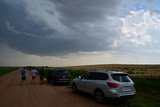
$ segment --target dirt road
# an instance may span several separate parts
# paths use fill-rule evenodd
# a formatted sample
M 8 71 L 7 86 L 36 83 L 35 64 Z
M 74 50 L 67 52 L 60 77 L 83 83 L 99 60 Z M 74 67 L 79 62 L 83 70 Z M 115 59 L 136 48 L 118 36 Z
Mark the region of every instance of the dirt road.
M 110 107 L 114 105 L 106 104 L 99 104 L 94 101 L 92 97 L 90 97 L 82 95 L 76 95 L 72 94 L 70 89 L 65 86 L 55 86 L 51 85 L 46 82 L 44 84 L 40 85 L 39 78 L 37 78 L 36 85 L 31 85 L 30 83 L 31 77 L 29 73 L 27 75 L 27 80 L 25 84 L 21 86 L 20 84 L 21 82 L 20 74 L 18 70 L 17 70 L 5 75 L 0 77 L 0 107 Z

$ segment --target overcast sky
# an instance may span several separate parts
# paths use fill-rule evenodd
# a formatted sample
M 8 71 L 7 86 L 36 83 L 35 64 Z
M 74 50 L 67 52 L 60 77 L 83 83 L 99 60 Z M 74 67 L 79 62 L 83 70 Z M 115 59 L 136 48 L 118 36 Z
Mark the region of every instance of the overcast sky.
M 41 66 L 45 65 L 52 66 L 88 65 L 93 64 L 160 64 L 160 2 L 159 0 L 1 0 L 0 3 L 0 66 L 21 66 L 30 65 Z

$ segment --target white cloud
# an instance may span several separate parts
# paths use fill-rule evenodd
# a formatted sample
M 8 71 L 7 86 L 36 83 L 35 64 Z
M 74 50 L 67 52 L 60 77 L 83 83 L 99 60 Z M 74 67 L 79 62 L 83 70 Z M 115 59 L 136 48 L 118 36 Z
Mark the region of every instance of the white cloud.
M 113 47 L 117 47 L 118 45 L 118 40 L 116 39 L 113 44 Z
M 155 36 L 155 32 L 157 32 L 156 36 L 160 30 L 160 29 L 157 28 L 160 28 L 160 16 L 159 14 L 148 11 L 142 10 L 138 10 L 140 11 L 130 11 L 130 14 L 125 17 L 126 18 L 121 18 L 121 19 L 123 23 L 122 30 L 121 28 L 122 33 L 122 37 L 120 38 L 124 39 L 120 41 L 126 41 L 132 43 L 130 44 L 139 45 L 143 45 L 152 44 L 154 40 L 158 38 L 154 37 Z
M 155 25 L 152 20 L 156 19 L 154 15 L 153 17 L 149 11 L 139 10 L 141 11 L 131 11 L 129 16 L 128 14 L 125 18 L 121 18 L 121 19 L 123 23 L 122 31 L 123 37 L 125 40 L 130 42 L 136 45 L 144 45 L 149 44 L 152 40 L 152 39 L 151 35 L 149 31 L 150 27 L 155 26 Z M 158 21 L 158 18 L 157 19 Z

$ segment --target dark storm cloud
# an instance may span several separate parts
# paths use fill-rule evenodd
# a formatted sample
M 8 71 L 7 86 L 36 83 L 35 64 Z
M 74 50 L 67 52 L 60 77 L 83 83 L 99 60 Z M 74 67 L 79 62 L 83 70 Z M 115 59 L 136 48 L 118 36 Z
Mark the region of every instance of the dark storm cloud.
M 120 2 L 119 0 L 68 0 L 70 1 L 62 0 L 53 0 L 56 4 L 57 5 L 57 9 L 61 11 L 65 16 L 66 19 L 67 17 L 67 20 L 70 20 L 84 22 L 84 21 L 87 22 L 91 22 L 103 19 L 106 15 L 114 15 L 116 11 L 115 10 L 118 4 L 119 6 Z
M 80 51 L 87 52 L 109 50 L 113 42 L 116 35 L 113 31 L 114 28 L 111 29 L 112 24 L 108 18 L 109 17 L 115 16 L 116 12 L 116 7 L 120 4 L 119 0 L 68 0 L 51 0 L 53 1 L 45 0 L 47 1 L 39 0 L 17 0 L 13 1 L 7 0 L 0 0 L 0 41 L 6 44 L 10 47 L 18 51 L 29 54 L 42 55 L 42 56 L 49 55 L 62 55 L 71 53 L 75 53 Z

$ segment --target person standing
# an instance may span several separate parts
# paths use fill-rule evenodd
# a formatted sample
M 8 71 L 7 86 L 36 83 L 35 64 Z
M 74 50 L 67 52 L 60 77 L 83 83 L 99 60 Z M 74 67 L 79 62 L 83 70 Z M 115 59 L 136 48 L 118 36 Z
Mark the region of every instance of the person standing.
M 45 68 L 42 68 L 39 73 L 40 77 L 40 84 L 43 84 L 44 78 L 44 76 Z
M 35 82 L 37 74 L 37 70 L 35 68 L 31 71 L 32 77 L 31 84 L 35 84 Z
M 24 85 L 23 84 L 26 79 L 26 69 L 27 68 L 23 67 L 20 72 L 21 74 L 22 81 L 20 85 Z

